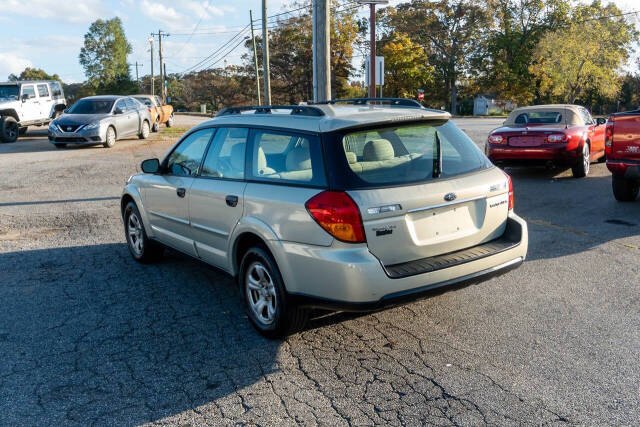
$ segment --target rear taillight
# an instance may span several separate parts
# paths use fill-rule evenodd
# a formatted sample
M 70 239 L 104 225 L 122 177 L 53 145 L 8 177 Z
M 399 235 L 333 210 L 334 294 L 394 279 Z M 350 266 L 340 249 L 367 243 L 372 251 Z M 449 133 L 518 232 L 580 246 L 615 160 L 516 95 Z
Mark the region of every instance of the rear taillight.
M 306 202 L 305 206 L 312 217 L 323 229 L 338 240 L 351 243 L 364 243 L 366 240 L 362 219 L 358 207 L 351 197 L 346 192 L 330 191 L 324 191 L 316 195 Z
M 151 108 L 147 108 L 148 112 L 151 112 Z
M 606 125 L 605 132 L 605 154 L 609 155 L 610 154 L 612 153 L 613 135 L 614 131 L 614 124 L 613 117 L 610 117 L 609 122 L 608 120 Z
M 546 141 L 548 143 L 565 143 L 570 141 L 571 137 L 570 135 L 564 134 L 552 134 L 547 136 Z
M 489 135 L 488 140 L 489 143 L 498 144 L 502 144 L 506 143 L 506 138 L 500 135 Z
M 508 210 L 513 210 L 514 206 L 514 194 L 512 181 L 511 177 L 507 173 L 503 171 L 503 172 L 507 178 L 508 184 Z

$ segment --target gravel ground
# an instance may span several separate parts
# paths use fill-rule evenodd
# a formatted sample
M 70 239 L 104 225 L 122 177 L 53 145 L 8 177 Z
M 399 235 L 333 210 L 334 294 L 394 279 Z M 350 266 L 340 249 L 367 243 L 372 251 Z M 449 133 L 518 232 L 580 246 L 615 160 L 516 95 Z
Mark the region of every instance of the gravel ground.
M 177 117 L 176 130 L 147 141 L 132 139 L 118 142 L 114 148 L 53 148 L 42 130 L 32 130 L 16 144 L 0 144 L 0 319 L 0 425 L 129 425 L 149 423 L 184 424 L 447 424 L 636 424 L 640 417 L 640 300 L 638 296 L 640 203 L 616 204 L 610 190 L 610 176 L 604 165 L 593 165 L 590 177 L 575 181 L 567 171 L 551 172 L 541 169 L 513 169 L 517 212 L 530 222 L 529 258 L 519 269 L 477 285 L 454 288 L 413 303 L 371 314 L 318 314 L 307 330 L 282 341 L 265 340 L 250 327 L 232 280 L 224 274 L 172 251 L 158 265 L 146 266 L 135 263 L 127 252 L 119 212 L 119 195 L 126 178 L 137 170 L 142 159 L 164 154 L 182 129 L 203 119 Z M 455 119 L 480 145 L 501 119 Z

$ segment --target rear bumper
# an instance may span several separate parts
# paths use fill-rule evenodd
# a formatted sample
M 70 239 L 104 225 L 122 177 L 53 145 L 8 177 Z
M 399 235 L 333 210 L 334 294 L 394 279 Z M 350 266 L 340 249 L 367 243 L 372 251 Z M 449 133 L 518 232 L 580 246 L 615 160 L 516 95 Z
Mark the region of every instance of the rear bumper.
M 567 144 L 550 144 L 542 146 L 532 147 L 513 147 L 502 144 L 492 144 L 488 143 L 486 151 L 489 158 L 493 163 L 514 164 L 534 164 L 538 163 L 542 164 L 550 161 L 559 164 L 571 165 L 576 163 L 579 159 L 581 152 L 580 150 L 567 150 Z
M 608 169 L 615 175 L 623 177 L 630 180 L 640 181 L 640 161 L 634 160 L 611 160 L 607 159 L 606 164 Z
M 446 260 L 439 260 L 443 268 L 432 268 L 423 264 L 423 272 L 414 271 L 412 274 L 394 277 L 390 272 L 390 267 L 385 268 L 376 257 L 370 253 L 365 245 L 332 247 L 312 247 L 300 244 L 283 242 L 281 247 L 272 251 L 280 268 L 287 290 L 293 300 L 305 306 L 354 311 L 366 311 L 415 299 L 436 289 L 455 284 L 482 280 L 490 276 L 502 273 L 518 266 L 525 260 L 528 246 L 528 235 L 526 222 L 514 214 L 510 214 L 507 230 L 519 229 L 519 235 L 517 240 L 506 246 L 487 252 L 475 251 L 478 256 L 465 258 L 458 256 L 458 261 L 445 264 Z

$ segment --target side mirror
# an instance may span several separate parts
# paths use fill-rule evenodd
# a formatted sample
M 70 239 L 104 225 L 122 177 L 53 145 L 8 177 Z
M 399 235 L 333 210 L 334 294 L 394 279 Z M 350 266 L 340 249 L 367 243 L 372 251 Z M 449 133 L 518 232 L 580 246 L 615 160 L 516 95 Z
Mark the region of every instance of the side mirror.
M 124 112 L 121 108 L 117 108 L 114 110 L 114 114 L 116 115 L 120 115 L 124 113 Z
M 67 114 L 69 111 L 68 107 L 67 109 L 64 109 L 63 112 L 65 114 Z
M 29 95 L 27 94 L 23 94 L 21 99 L 22 101 L 23 102 L 24 102 L 29 99 Z
M 158 173 L 160 166 L 159 160 L 156 158 L 151 158 L 153 159 L 149 159 L 142 161 L 141 165 L 141 169 L 144 173 L 148 173 L 153 174 Z
M 599 125 L 601 125 L 606 124 L 607 120 L 608 119 L 602 118 L 597 118 L 596 120 L 596 124 Z

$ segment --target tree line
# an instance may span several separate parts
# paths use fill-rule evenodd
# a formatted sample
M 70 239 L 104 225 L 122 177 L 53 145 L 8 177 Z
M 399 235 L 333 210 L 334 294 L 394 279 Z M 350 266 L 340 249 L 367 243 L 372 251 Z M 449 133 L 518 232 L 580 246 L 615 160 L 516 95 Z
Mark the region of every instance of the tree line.
M 565 0 L 413 0 L 377 10 L 377 54 L 385 57 L 385 96 L 417 98 L 418 88 L 425 91 L 424 105 L 464 114 L 471 114 L 474 97 L 482 93 L 521 105 L 548 103 L 580 103 L 599 113 L 638 108 L 640 102 L 638 64 L 631 71 L 625 67 L 640 36 L 629 16 L 612 3 L 605 5 L 599 0 L 586 4 Z M 131 49 L 118 18 L 98 21 L 91 25 L 79 57 L 87 78 L 87 82 L 65 87 L 75 98 L 92 94 L 150 92 L 151 76 L 142 76 L 140 87 L 132 80 L 126 58 Z M 256 75 L 251 39 L 239 47 L 245 51 L 240 64 L 223 67 L 198 69 L 184 74 L 167 75 L 169 97 L 176 108 L 196 110 L 203 104 L 213 111 L 232 105 L 256 103 Z M 295 104 L 312 99 L 312 21 L 310 4 L 299 15 L 278 20 L 270 33 L 270 58 L 273 104 Z M 365 96 L 363 63 L 368 51 L 369 20 L 358 17 L 356 7 L 344 8 L 336 3 L 330 19 L 332 98 Z M 261 43 L 258 37 L 258 73 L 262 77 Z M 158 79 L 154 87 L 162 87 Z

